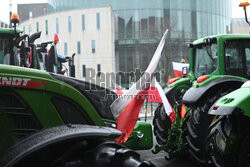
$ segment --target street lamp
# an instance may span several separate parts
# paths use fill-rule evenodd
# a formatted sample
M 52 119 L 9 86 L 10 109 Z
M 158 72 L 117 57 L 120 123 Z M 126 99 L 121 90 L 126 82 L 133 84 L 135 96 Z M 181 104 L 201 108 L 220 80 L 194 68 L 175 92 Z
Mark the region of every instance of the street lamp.
M 250 25 L 250 24 L 247 17 L 246 7 L 249 5 L 250 5 L 248 1 L 249 0 L 241 0 L 240 3 L 240 5 L 238 6 L 243 7 L 245 14 L 245 18 L 246 22 Z

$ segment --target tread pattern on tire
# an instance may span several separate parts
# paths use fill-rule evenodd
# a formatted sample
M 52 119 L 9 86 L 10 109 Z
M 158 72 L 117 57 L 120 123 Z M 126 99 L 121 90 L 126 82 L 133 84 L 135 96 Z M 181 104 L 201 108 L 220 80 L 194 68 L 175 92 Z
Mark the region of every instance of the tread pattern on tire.
M 198 101 L 197 105 L 190 106 L 190 111 L 189 113 L 185 115 L 185 120 L 183 126 L 183 139 L 187 146 L 188 152 L 191 152 L 192 157 L 201 164 L 204 165 L 208 163 L 208 155 L 206 145 L 206 138 L 208 134 L 208 128 L 211 123 L 213 119 L 213 116 L 208 115 L 208 111 L 213 104 L 221 97 L 229 93 L 235 89 L 237 88 L 233 88 L 225 87 L 225 88 L 212 91 L 211 91 L 203 97 Z
M 162 104 L 160 104 L 157 108 L 155 112 L 155 115 L 153 119 L 154 133 L 155 137 L 156 135 L 156 140 L 159 145 L 165 145 L 167 141 L 168 133 L 168 129 L 172 128 L 171 127 L 171 123 L 172 123 L 170 119 L 165 112 L 165 111 Z
M 248 137 L 250 136 L 249 133 L 249 118 L 240 117 L 242 118 L 240 119 L 235 119 L 235 116 L 221 116 L 219 121 L 215 122 L 210 128 L 210 132 L 207 139 L 208 141 L 208 147 L 210 158 L 212 162 L 213 165 L 217 167 L 249 167 L 250 165 L 249 163 L 246 164 L 243 162 L 240 163 L 239 158 L 241 148 L 245 148 L 244 140 Z M 221 139 L 222 140 L 223 140 L 224 145 L 222 150 L 218 144 L 218 143 L 222 143 Z M 248 128 L 245 127 L 247 126 Z

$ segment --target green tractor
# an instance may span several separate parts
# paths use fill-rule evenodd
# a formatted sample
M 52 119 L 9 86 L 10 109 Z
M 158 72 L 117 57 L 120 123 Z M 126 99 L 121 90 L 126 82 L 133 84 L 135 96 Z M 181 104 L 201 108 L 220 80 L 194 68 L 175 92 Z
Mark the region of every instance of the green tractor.
M 65 72 L 67 75 L 68 76 L 75 77 L 75 68 L 74 61 L 75 53 L 70 57 L 65 57 L 61 55 L 60 56 L 57 52 L 56 44 L 57 44 L 56 40 L 53 41 L 45 42 L 36 45 L 36 52 L 32 55 L 34 55 L 37 57 L 39 65 L 40 65 L 38 69 L 45 70 L 49 72 L 51 72 L 64 75 Z M 68 61 L 68 65 L 69 69 L 67 69 L 65 63 L 67 63 Z M 48 51 L 47 49 L 48 45 L 50 45 L 50 49 Z M 63 70 L 64 68 L 65 66 L 65 70 Z M 41 32 L 38 33 L 41 34 Z
M 13 14 L 14 16 L 11 21 L 14 28 L 0 28 L 0 64 L 5 64 L 37 69 L 43 70 L 60 74 L 63 74 L 63 63 L 68 62 L 69 71 L 68 75 L 74 77 L 75 75 L 74 57 L 74 53 L 72 57 L 61 58 L 63 57 L 58 57 L 56 46 L 57 42 L 56 39 L 56 35 L 54 41 L 44 42 L 40 44 L 35 44 L 35 40 L 41 37 L 41 32 L 38 32 L 31 35 L 30 36 L 26 34 L 22 35 L 22 31 L 16 28 L 19 21 L 17 15 Z M 45 48 L 50 45 L 49 51 Z
M 209 134 L 207 138 L 207 147 L 210 157 L 212 164 L 217 167 L 250 167 L 250 156 L 249 158 L 250 150 L 250 81 L 248 81 L 242 85 L 242 87 L 221 98 L 210 108 L 209 113 L 212 118 L 213 116 L 215 121 L 210 125 L 209 130 Z
M 187 78 L 175 78 L 170 80 L 168 84 L 168 88 L 165 89 L 166 96 L 175 111 L 176 118 L 174 124 L 166 114 L 161 104 L 155 112 L 155 116 L 153 121 L 154 125 L 154 133 L 156 136 L 157 141 L 160 146 L 156 146 L 156 151 L 164 150 L 168 153 L 170 158 L 187 153 L 196 159 L 199 163 L 204 164 L 208 163 L 207 154 L 205 150 L 205 139 L 208 133 L 208 127 L 213 118 L 208 115 L 208 110 L 216 100 L 226 94 L 238 88 L 250 77 L 249 68 L 246 63 L 250 58 L 250 35 L 217 35 L 197 40 L 187 46 L 191 48 L 191 53 L 189 61 L 189 73 Z M 182 107 L 184 103 L 186 107 Z
M 142 162 L 138 154 L 124 147 L 108 141 L 113 141 L 122 134 L 116 128 L 116 123 L 110 110 L 110 106 L 117 96 L 112 90 L 100 86 L 62 75 L 54 73 L 53 69 L 60 68 L 57 66 L 56 48 L 50 49 L 47 58 L 51 55 L 51 59 L 54 59 L 52 71 L 49 73 L 43 70 L 40 64 L 46 58 L 39 55 L 49 43 L 43 43 L 39 45 L 34 44 L 35 39 L 39 38 L 41 33 L 36 33 L 31 36 L 25 35 L 21 36 L 21 31 L 14 29 L 0 29 L 0 36 L 2 52 L 0 55 L 1 60 L 0 71 L 0 143 L 0 167 L 7 167 L 46 166 L 60 167 L 101 166 L 154 166 L 147 162 Z M 147 123 L 138 121 L 129 139 L 124 145 L 133 149 L 149 149 L 153 146 L 152 131 L 152 126 Z M 72 65 L 74 60 L 71 58 L 64 58 Z M 72 74 L 74 71 L 74 66 L 72 66 Z M 34 62 L 34 57 L 37 58 Z
M 193 71 L 192 60 L 192 55 L 191 53 L 190 62 L 190 70 L 187 79 L 186 77 L 180 78 L 173 78 L 168 81 L 168 86 L 164 90 L 164 92 L 169 102 L 173 108 L 175 112 L 176 117 L 174 123 L 170 120 L 170 118 L 166 113 L 164 109 L 163 104 L 160 104 L 155 111 L 154 115 L 153 122 L 154 129 L 153 129 L 158 145 L 155 146 L 155 151 L 154 149 L 153 153 L 157 153 L 161 151 L 162 150 L 166 151 L 168 155 L 167 156 L 166 158 L 170 159 L 174 157 L 179 157 L 183 151 L 184 144 L 182 140 L 182 125 L 184 120 L 183 119 L 181 115 L 182 115 L 182 97 L 187 90 L 192 86 L 192 82 L 195 78 L 192 72 Z
M 207 164 L 209 161 L 206 149 L 206 138 L 208 134 L 208 126 L 214 121 L 214 117 L 210 116 L 208 112 L 211 106 L 221 97 L 237 89 L 246 81 L 250 78 L 250 69 L 248 65 L 250 58 L 250 35 L 217 35 L 198 41 L 192 46 L 195 50 L 194 75 L 197 79 L 197 80 L 193 82 L 193 86 L 183 95 L 183 103 L 189 107 L 188 111 L 185 115 L 185 121 L 183 125 L 183 132 L 184 130 L 183 138 L 187 143 L 187 149 L 191 156 L 196 159 L 199 164 Z M 202 46 L 203 41 L 209 45 L 207 46 Z
M 122 146 L 117 145 L 113 143 L 104 144 L 102 140 L 113 140 L 121 134 L 116 129 L 116 123 L 110 110 L 110 106 L 114 99 L 104 97 L 115 97 L 115 93 L 108 89 L 76 79 L 57 74 L 34 69 L 4 65 L 0 65 L 0 123 L 0 166 L 6 167 L 15 166 L 75 166 L 80 166 L 92 161 L 96 163 L 103 162 L 107 166 L 111 166 L 115 162 L 115 166 L 119 165 L 120 159 L 124 159 L 128 163 L 133 159 L 138 160 L 134 165 L 138 166 L 145 163 L 139 162 L 139 155 L 134 152 L 124 150 Z M 126 146 L 135 149 L 150 149 L 153 143 L 152 136 L 152 128 L 150 124 L 138 121 L 138 122 Z M 92 159 L 99 157 L 97 162 Z M 103 154 L 109 154 L 104 159 Z M 90 159 L 86 156 L 91 156 Z

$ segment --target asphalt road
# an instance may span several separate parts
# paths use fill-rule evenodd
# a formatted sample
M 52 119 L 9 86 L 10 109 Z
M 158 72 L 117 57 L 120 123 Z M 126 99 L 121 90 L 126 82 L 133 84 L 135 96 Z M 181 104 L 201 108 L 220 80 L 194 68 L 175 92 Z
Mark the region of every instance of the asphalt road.
M 141 159 L 145 160 L 150 161 L 157 167 L 198 167 L 198 165 L 194 163 L 194 162 L 190 160 L 191 161 L 185 160 L 186 161 L 176 160 L 166 160 L 165 158 L 166 154 L 167 153 L 163 151 L 158 153 L 159 154 L 154 154 L 153 155 L 152 150 L 146 150 L 142 151 L 136 151 L 141 155 Z M 147 120 L 147 122 L 152 123 L 152 118 L 149 117 Z M 156 142 L 155 137 L 154 139 L 154 145 Z M 145 119 L 141 119 L 142 121 Z
M 157 154 L 152 154 L 151 150 L 147 150 L 145 151 L 136 151 L 141 155 L 141 159 L 146 160 L 151 162 L 157 167 L 198 167 L 198 165 L 191 161 L 185 160 L 186 161 L 176 160 L 166 160 L 165 157 L 166 153 L 165 152 L 161 152 Z

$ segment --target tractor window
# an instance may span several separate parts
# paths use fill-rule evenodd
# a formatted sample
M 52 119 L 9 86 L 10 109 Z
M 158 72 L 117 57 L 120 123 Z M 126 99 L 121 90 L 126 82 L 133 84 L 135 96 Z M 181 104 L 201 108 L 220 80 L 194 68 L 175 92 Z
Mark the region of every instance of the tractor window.
M 9 49 L 10 45 L 9 38 L 6 37 L 6 38 L 1 37 L 0 42 L 0 64 L 10 64 L 10 47 Z
M 195 64 L 194 69 L 196 79 L 197 78 L 202 75 L 210 74 L 216 70 L 217 66 L 217 45 L 215 44 L 211 44 L 213 45 L 206 46 L 202 46 L 195 48 Z
M 250 48 L 245 48 L 246 60 L 247 65 L 246 63 L 247 70 L 247 75 L 249 80 L 250 78 Z
M 250 78 L 250 46 L 249 41 L 244 41 L 233 40 L 229 41 L 226 41 L 225 46 L 225 62 L 226 74 L 231 75 L 242 76 L 240 77 Z

